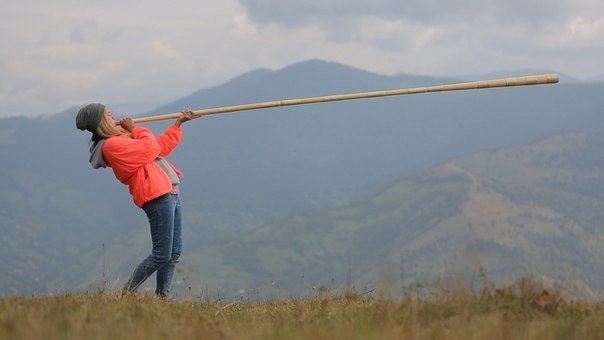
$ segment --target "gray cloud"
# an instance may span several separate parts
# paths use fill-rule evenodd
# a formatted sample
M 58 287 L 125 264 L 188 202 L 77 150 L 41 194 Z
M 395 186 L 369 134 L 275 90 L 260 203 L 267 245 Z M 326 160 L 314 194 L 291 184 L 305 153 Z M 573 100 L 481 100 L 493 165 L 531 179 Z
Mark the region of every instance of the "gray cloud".
M 98 24 L 94 21 L 89 21 L 85 23 L 74 28 L 73 28 L 70 34 L 70 42 L 73 43 L 85 43 L 89 41 L 88 37 L 89 33 L 90 30 L 95 28 Z
M 454 41 L 467 43 L 475 49 L 484 44 L 495 44 L 495 40 L 516 48 L 528 48 L 534 43 L 537 36 L 553 34 L 567 23 L 573 14 L 570 0 L 480 0 L 461 0 L 455 1 L 435 0 L 291 0 L 286 2 L 275 0 L 240 0 L 250 19 L 262 27 L 272 25 L 292 29 L 304 27 L 317 27 L 324 33 L 327 40 L 336 43 L 361 43 L 392 51 L 407 52 L 431 45 L 447 46 Z M 514 38 L 506 36 L 513 31 Z M 519 34 L 527 39 L 519 39 Z
M 143 12 L 137 2 L 107 0 L 102 2 L 57 0 L 50 6 L 39 6 L 38 0 L 8 0 L 0 16 L 0 68 L 0 115 L 53 113 L 91 100 L 112 103 L 143 103 L 151 107 L 201 88 L 217 84 L 257 67 L 277 69 L 298 61 L 315 58 L 334 61 L 383 74 L 414 73 L 433 75 L 475 74 L 505 69 L 546 68 L 586 78 L 603 72 L 601 57 L 604 53 L 604 2 L 600 0 L 460 0 L 456 1 L 432 0 L 289 0 L 180 0 L 176 3 L 149 0 Z
M 470 0 L 451 1 L 441 0 L 329 0 L 291 0 L 286 2 L 277 0 L 240 0 L 241 4 L 245 7 L 249 14 L 250 18 L 260 24 L 275 23 L 286 26 L 297 26 L 309 24 L 323 24 L 329 26 L 329 22 L 340 21 L 344 18 L 353 18 L 372 16 L 392 20 L 398 19 L 427 24 L 438 24 L 462 22 L 485 22 L 508 23 L 512 24 L 520 22 L 531 25 L 558 20 L 569 15 L 569 8 L 570 0 L 552 0 L 548 1 L 536 0 L 484 0 L 480 1 Z

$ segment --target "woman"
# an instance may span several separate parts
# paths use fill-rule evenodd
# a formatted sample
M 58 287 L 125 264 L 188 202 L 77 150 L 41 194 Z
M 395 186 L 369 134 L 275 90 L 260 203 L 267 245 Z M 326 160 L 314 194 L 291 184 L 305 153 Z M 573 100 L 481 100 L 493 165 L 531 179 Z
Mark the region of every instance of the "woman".
M 152 253 L 137 266 L 124 288 L 124 293 L 133 293 L 150 276 L 155 272 L 157 280 L 155 293 L 160 298 L 170 300 L 171 283 L 175 266 L 181 254 L 182 244 L 181 232 L 182 228 L 182 213 L 179 192 L 179 184 L 182 173 L 165 159 L 178 144 L 182 136 L 181 124 L 193 118 L 191 110 L 184 110 L 181 116 L 159 136 L 155 137 L 151 131 L 143 127 L 135 126 L 131 118 L 125 118 L 116 123 L 114 115 L 101 103 L 92 103 L 80 109 L 76 117 L 76 127 L 81 130 L 89 130 L 92 134 L 90 145 L 90 162 L 93 168 L 110 167 L 119 181 L 128 186 L 135 205 L 143 209 L 149 219 L 152 243 Z

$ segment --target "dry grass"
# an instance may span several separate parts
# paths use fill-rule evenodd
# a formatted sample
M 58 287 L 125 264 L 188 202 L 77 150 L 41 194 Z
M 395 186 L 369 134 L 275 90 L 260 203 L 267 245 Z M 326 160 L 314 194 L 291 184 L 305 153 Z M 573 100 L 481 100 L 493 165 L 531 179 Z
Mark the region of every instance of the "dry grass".
M 383 300 L 352 293 L 313 299 L 284 299 L 279 301 L 245 302 L 238 301 L 228 302 L 184 301 L 164 302 L 151 297 L 138 296 L 122 297 L 100 292 L 91 294 L 68 294 L 60 296 L 12 297 L 0 299 L 0 339 L 130 339 L 134 338 L 155 339 L 342 339 L 442 339 L 561 339 L 604 338 L 604 303 L 571 300 L 558 290 L 546 291 L 529 279 L 524 278 L 511 285 L 497 288 L 487 284 L 480 294 L 472 294 L 462 289 L 440 289 L 421 299 L 411 297 L 400 300 Z

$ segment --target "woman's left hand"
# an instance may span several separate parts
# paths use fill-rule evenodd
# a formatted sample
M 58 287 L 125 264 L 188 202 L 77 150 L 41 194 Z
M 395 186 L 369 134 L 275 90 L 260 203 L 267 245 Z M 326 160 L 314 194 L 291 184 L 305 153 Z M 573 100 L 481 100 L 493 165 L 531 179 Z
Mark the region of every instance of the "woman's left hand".
M 179 126 L 179 128 L 181 124 L 194 118 L 193 115 L 193 111 L 192 111 L 188 109 L 183 111 L 182 110 L 182 115 L 178 117 L 174 125 Z
M 135 125 L 134 124 L 133 119 L 129 117 L 124 117 L 126 118 L 121 119 L 118 124 L 125 130 L 129 132 L 131 132 Z

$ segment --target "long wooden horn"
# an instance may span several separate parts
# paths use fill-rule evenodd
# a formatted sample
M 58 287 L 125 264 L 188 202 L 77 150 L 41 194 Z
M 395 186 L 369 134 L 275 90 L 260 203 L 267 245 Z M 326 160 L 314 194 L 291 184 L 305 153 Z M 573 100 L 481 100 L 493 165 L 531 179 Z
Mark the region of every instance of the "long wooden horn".
M 380 91 L 325 96 L 273 101 L 239 105 L 213 108 L 197 110 L 193 111 L 194 117 L 198 117 L 203 115 L 218 114 L 239 111 L 306 104 L 357 99 L 363 99 L 379 97 L 436 92 L 466 90 L 519 86 L 547 84 L 559 82 L 559 74 L 544 74 L 538 75 L 488 80 L 424 87 L 410 88 Z M 172 119 L 177 119 L 181 114 L 180 112 L 146 117 L 142 117 L 133 119 L 134 123 L 140 123 Z

